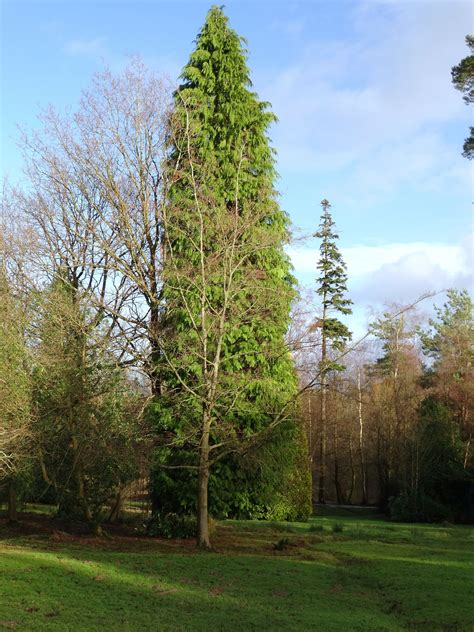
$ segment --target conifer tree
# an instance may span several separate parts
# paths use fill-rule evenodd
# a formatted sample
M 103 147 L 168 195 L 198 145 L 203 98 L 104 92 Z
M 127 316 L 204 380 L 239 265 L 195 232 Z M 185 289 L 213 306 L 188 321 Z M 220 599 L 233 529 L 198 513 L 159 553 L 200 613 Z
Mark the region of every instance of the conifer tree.
M 464 445 L 464 464 L 467 468 L 473 457 L 472 440 L 474 425 L 472 421 L 472 409 L 474 405 L 474 305 L 468 291 L 451 288 L 447 290 L 447 302 L 441 307 L 435 307 L 436 319 L 429 319 L 429 330 L 420 332 L 424 352 L 434 360 L 433 364 L 428 373 L 428 378 L 442 402 L 451 408 L 454 418 L 458 423 Z
M 60 268 L 51 285 L 44 290 L 39 300 L 37 335 L 33 381 L 33 399 L 35 411 L 35 444 L 43 479 L 54 491 L 61 519 L 84 520 L 96 534 L 100 534 L 104 506 L 113 500 L 122 481 L 128 482 L 136 473 L 132 442 L 138 427 L 134 417 L 126 411 L 127 398 L 131 399 L 124 377 L 108 347 L 107 332 L 96 327 L 92 311 L 88 310 L 86 298 L 74 285 L 66 268 Z
M 290 304 L 294 294 L 290 265 L 282 247 L 288 238 L 288 218 L 276 202 L 274 160 L 268 137 L 268 127 L 275 117 L 252 91 L 242 39 L 230 27 L 221 9 L 214 6 L 209 12 L 191 57 L 182 74 L 183 82 L 175 94 L 170 165 L 174 175 L 164 219 L 165 239 L 165 297 L 164 336 L 160 366 L 162 395 L 155 405 L 159 435 L 168 437 L 167 446 L 159 451 L 152 479 L 154 507 L 157 513 L 197 512 L 199 546 L 208 547 L 207 510 L 218 515 L 254 515 L 272 503 L 299 448 L 295 421 L 289 412 L 285 425 L 275 423 L 296 392 L 296 376 L 284 339 L 289 321 Z
M 474 104 L 474 37 L 468 34 L 465 39 L 467 45 L 470 51 L 470 55 L 462 59 L 459 64 L 453 67 L 451 71 L 452 78 L 452 82 L 455 88 L 464 94 L 463 99 L 468 106 Z M 471 125 L 469 137 L 465 139 L 462 155 L 470 160 L 474 158 L 474 127 Z
M 24 321 L 19 302 L 14 295 L 0 256 L 0 483 L 8 483 L 8 512 L 10 521 L 16 520 L 16 486 L 18 474 L 27 461 L 31 448 L 31 385 L 28 364 L 28 357 L 24 337 Z
M 319 229 L 314 236 L 321 240 L 320 249 L 320 255 L 317 267 L 320 273 L 317 279 L 317 293 L 321 298 L 322 307 L 321 330 L 321 359 L 319 368 L 321 389 L 321 422 L 318 500 L 321 504 L 325 502 L 325 485 L 327 418 L 326 404 L 327 396 L 327 377 L 330 372 L 344 370 L 343 366 L 331 357 L 331 350 L 341 351 L 346 343 L 351 337 L 350 330 L 334 315 L 338 314 L 349 315 L 352 311 L 350 306 L 353 302 L 345 297 L 347 290 L 347 280 L 346 267 L 337 245 L 338 234 L 334 230 L 334 222 L 330 213 L 331 204 L 325 199 L 321 201 L 322 211 Z

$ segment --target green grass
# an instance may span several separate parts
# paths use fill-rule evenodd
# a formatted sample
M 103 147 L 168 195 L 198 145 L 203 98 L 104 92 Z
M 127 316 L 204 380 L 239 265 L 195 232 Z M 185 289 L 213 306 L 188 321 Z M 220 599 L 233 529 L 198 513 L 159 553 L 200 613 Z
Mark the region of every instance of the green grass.
M 191 544 L 118 536 L 104 539 L 80 538 L 65 534 L 12 536 L 4 526 L 0 527 L 0 629 L 65 631 L 126 630 L 320 630 L 324 632 L 420 630 L 449 632 L 474 630 L 474 620 L 471 591 L 474 567 L 474 532 L 470 527 L 396 524 L 382 521 L 370 512 L 327 511 L 307 523 L 221 522 L 214 533 L 215 553 L 200 553 Z

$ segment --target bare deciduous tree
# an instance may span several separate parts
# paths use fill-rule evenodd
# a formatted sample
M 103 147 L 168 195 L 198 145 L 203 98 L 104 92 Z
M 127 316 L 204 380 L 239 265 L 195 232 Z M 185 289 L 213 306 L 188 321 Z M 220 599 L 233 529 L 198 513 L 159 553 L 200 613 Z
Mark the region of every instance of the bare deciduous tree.
M 160 388 L 153 379 L 162 295 L 161 267 L 162 263 L 162 207 L 167 191 L 161 168 L 166 152 L 169 88 L 165 82 L 152 74 L 139 61 L 135 61 L 118 77 L 108 71 L 96 76 L 90 90 L 84 92 L 77 112 L 73 115 L 61 116 L 51 108 L 42 115 L 43 129 L 41 133 L 25 135 L 23 144 L 30 185 L 28 192 L 20 197 L 23 209 L 41 235 L 43 248 L 39 266 L 48 275 L 61 269 L 67 270 L 68 283 L 85 293 L 96 312 L 96 322 L 108 325 L 118 353 L 124 362 L 140 366 L 150 377 L 154 393 Z

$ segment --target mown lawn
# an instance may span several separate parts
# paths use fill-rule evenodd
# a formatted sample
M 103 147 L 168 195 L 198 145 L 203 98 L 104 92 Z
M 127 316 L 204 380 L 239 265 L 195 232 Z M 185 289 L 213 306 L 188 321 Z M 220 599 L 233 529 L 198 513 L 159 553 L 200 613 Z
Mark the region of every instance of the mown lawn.
M 474 630 L 474 529 L 460 526 L 402 525 L 378 520 L 370 514 L 328 510 L 308 523 L 221 522 L 214 533 L 215 552 L 198 553 L 192 543 L 163 541 L 118 535 L 101 539 L 73 536 L 60 532 L 26 535 L 9 531 L 3 521 L 0 525 L 0 629 L 73 631 L 118 630 L 266 630 L 377 631 L 418 630 L 452 632 Z

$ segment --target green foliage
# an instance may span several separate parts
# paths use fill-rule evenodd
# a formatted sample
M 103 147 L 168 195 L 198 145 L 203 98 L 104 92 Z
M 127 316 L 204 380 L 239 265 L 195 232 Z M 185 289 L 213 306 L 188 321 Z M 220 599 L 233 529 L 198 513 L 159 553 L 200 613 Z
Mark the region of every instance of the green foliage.
M 435 500 L 431 497 L 420 491 L 410 491 L 389 499 L 389 513 L 391 520 L 398 522 L 439 522 L 452 519 L 452 512 L 450 508 Z
M 472 54 L 462 59 L 460 63 L 452 68 L 451 72 L 452 78 L 452 82 L 455 88 L 464 94 L 463 99 L 467 105 L 474 103 L 474 37 L 471 35 L 466 35 L 466 43 Z M 463 155 L 470 160 L 474 157 L 474 127 L 470 127 L 470 136 L 465 140 L 463 148 Z
M 276 203 L 274 156 L 268 140 L 268 127 L 275 117 L 252 90 L 242 40 L 230 27 L 221 9 L 212 7 L 196 40 L 196 48 L 182 74 L 182 83 L 175 95 L 169 167 L 173 174 L 165 225 L 167 252 L 164 271 L 166 312 L 163 318 L 162 354 L 156 365 L 163 391 L 153 404 L 156 431 L 165 445 L 159 448 L 152 474 L 153 506 L 160 511 L 196 511 L 196 468 L 203 407 L 208 405 L 211 417 L 211 456 L 214 461 L 209 482 L 209 508 L 215 516 L 255 515 L 274 503 L 297 454 L 290 443 L 296 432 L 294 407 L 288 405 L 296 392 L 296 379 L 291 358 L 284 341 L 294 289 L 289 261 L 282 247 L 288 239 L 288 217 Z M 284 410 L 283 423 L 273 433 L 267 430 Z M 214 367 L 219 371 L 215 386 L 209 387 Z
M 0 479 L 14 475 L 23 468 L 28 459 L 30 449 L 31 429 L 30 425 L 31 415 L 31 380 L 28 354 L 25 339 L 25 319 L 19 300 L 14 295 L 2 266 L 2 261 L 0 256 Z
M 281 501 L 275 505 L 275 509 L 280 506 L 280 519 L 285 519 L 289 521 L 300 521 L 304 522 L 308 520 L 312 512 L 312 480 L 308 454 L 308 449 L 306 435 L 301 427 L 297 430 L 296 442 L 297 450 L 294 467 L 290 472 L 286 479 L 283 490 Z M 276 515 L 273 519 L 278 519 Z
M 463 372 L 467 372 L 474 362 L 474 332 L 473 303 L 467 290 L 447 289 L 447 301 L 441 308 L 435 305 L 436 319 L 429 319 L 430 331 L 420 331 L 424 352 L 435 360 L 435 368 L 439 368 L 444 357 L 451 355 L 456 356 L 455 377 L 462 380 Z
M 399 367 L 407 362 L 413 349 L 413 339 L 416 330 L 410 327 L 405 313 L 394 315 L 387 311 L 380 317 L 370 324 L 371 333 L 379 339 L 382 343 L 383 355 L 377 359 L 375 365 L 368 368 L 373 372 L 383 376 L 395 376 L 399 371 Z
M 330 213 L 331 204 L 326 200 L 322 200 L 321 205 L 323 209 L 319 229 L 314 236 L 321 240 L 320 249 L 320 255 L 317 267 L 320 273 L 317 279 L 317 293 L 321 298 L 323 311 L 322 328 L 323 337 L 329 341 L 333 349 L 341 351 L 347 342 L 351 338 L 351 334 L 347 327 L 338 318 L 330 316 L 333 312 L 348 315 L 352 313 L 351 307 L 352 301 L 345 296 L 347 291 L 347 279 L 346 266 L 337 245 L 338 235 L 334 229 L 335 224 Z M 321 372 L 326 373 L 333 370 L 343 370 L 342 365 L 332 362 L 325 357 L 322 360 Z
M 183 82 L 177 92 L 175 102 L 176 108 L 175 115 L 184 124 L 187 114 L 191 119 L 189 124 L 193 133 L 193 150 L 198 158 L 211 159 L 213 166 L 218 168 L 213 182 L 209 184 L 220 198 L 231 203 L 235 200 L 238 185 L 240 199 L 256 198 L 262 184 L 271 186 L 275 173 L 273 151 L 268 144 L 267 129 L 276 118 L 268 109 L 268 103 L 259 101 L 257 95 L 250 90 L 251 84 L 246 59 L 246 52 L 242 45 L 244 40 L 228 26 L 228 19 L 220 8 L 214 6 L 210 10 L 196 41 L 196 47 L 182 73 Z M 274 213 L 273 221 L 281 225 L 287 222 L 275 202 L 269 204 L 269 211 Z M 174 187 L 173 194 L 182 193 L 185 198 L 190 195 L 186 179 L 183 186 Z M 186 175 L 183 169 L 181 176 Z
M 396 496 L 390 499 L 388 505 L 389 515 L 393 520 L 407 522 L 430 522 L 463 519 L 463 495 L 469 480 L 469 473 L 463 468 L 463 452 L 458 430 L 452 419 L 450 410 L 433 396 L 429 396 L 421 403 L 418 422 L 415 428 L 415 435 L 407 446 L 407 452 L 412 456 L 411 470 L 417 474 L 409 486 Z
M 433 396 L 429 396 L 422 403 L 420 410 L 420 418 L 416 430 L 417 452 L 419 472 L 419 486 L 426 493 L 434 497 L 442 497 L 443 491 L 447 495 L 443 487 L 449 482 L 465 476 L 462 457 L 462 446 L 458 430 L 453 423 L 450 410 Z
M 92 524 L 99 524 L 104 506 L 112 500 L 119 485 L 124 484 L 136 475 L 135 444 L 137 440 L 134 435 L 138 428 L 136 416 L 134 398 L 122 374 L 110 355 L 101 336 L 83 305 L 80 293 L 64 278 L 58 276 L 41 298 L 35 371 L 33 375 L 36 437 L 36 448 L 42 475 L 49 488 L 53 487 L 61 518 L 86 520 Z
M 197 531 L 197 520 L 195 514 L 185 513 L 174 513 L 154 512 L 147 524 L 147 531 L 148 535 L 162 537 L 170 539 L 175 538 L 184 539 L 195 538 Z
M 457 65 L 453 67 L 451 72 L 453 85 L 459 90 L 464 93 L 463 99 L 468 104 L 474 102 L 474 37 L 471 35 L 466 35 L 466 43 L 472 54 L 465 58 Z
M 433 388 L 439 400 L 449 407 L 455 425 L 465 446 L 466 458 L 466 465 L 471 465 L 472 461 L 469 457 L 469 447 L 472 428 L 470 418 L 474 400 L 474 331 L 473 302 L 466 290 L 448 289 L 447 294 L 448 299 L 442 307 L 436 307 L 436 318 L 429 321 L 430 329 L 419 331 L 425 354 L 432 358 L 433 362 L 426 374 L 426 383 Z

